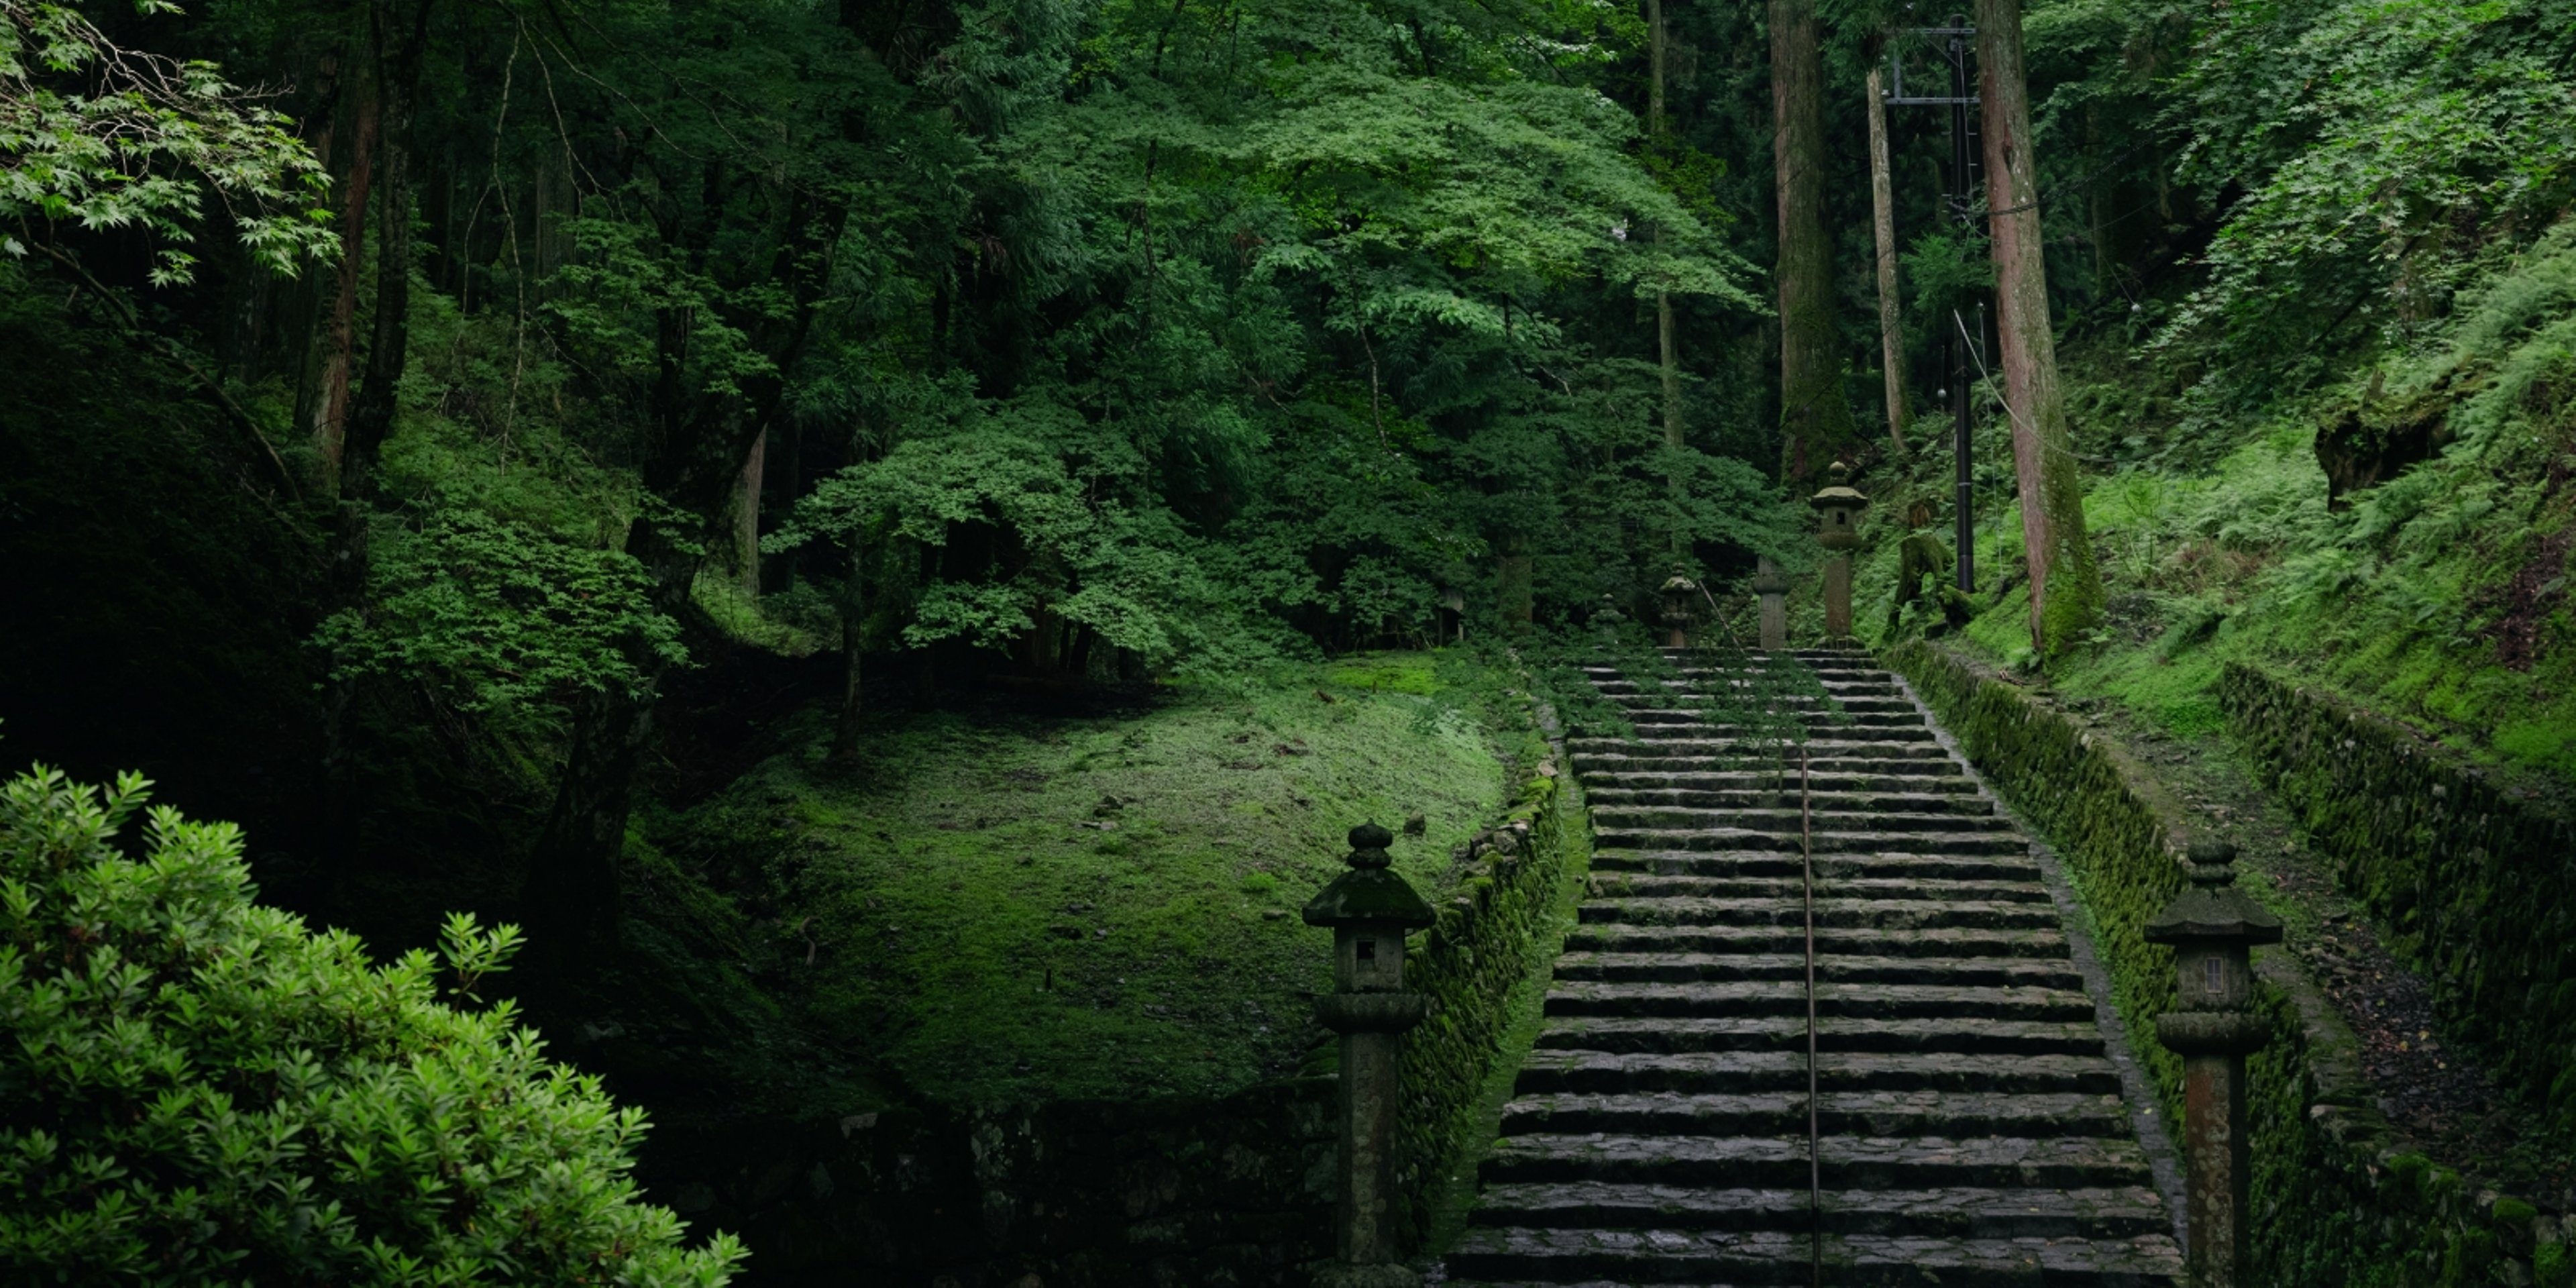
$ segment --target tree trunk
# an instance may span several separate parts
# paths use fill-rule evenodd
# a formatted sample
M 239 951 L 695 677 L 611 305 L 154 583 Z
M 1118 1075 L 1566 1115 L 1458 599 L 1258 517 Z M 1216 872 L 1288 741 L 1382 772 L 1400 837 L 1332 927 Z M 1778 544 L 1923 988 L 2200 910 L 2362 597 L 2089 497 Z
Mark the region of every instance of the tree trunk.
M 2090 630 L 2101 612 L 2102 590 L 2084 525 L 2081 477 L 2057 374 L 2048 312 L 2041 226 L 2023 61 L 2020 0 L 1978 0 L 1976 25 L 1992 258 L 1997 274 L 1999 359 L 2005 374 L 2031 596 L 2030 616 L 2034 648 L 2044 657 L 2056 657 Z
M 1666 446 L 1679 449 L 1684 441 L 1681 383 L 1679 378 L 1674 313 L 1669 292 L 1657 291 L 1656 302 L 1663 435 Z M 1650 43 L 1650 88 L 1648 126 L 1650 138 L 1659 145 L 1667 137 L 1666 94 L 1668 38 L 1660 0 L 1646 0 Z M 1668 479 L 1668 491 L 1673 520 L 1670 536 L 1671 552 L 1676 559 L 1683 555 L 1685 542 L 1680 518 L 1681 482 L 1677 475 Z M 1664 239 L 1665 231 L 1659 226 L 1651 233 L 1658 244 Z
M 1874 233 L 1885 404 L 1889 433 L 1897 454 L 1906 452 L 1905 428 L 1907 412 L 1905 358 L 1901 331 L 1888 138 L 1879 67 L 1873 62 L 1867 76 L 1866 91 Z
M 756 599 L 760 591 L 759 519 L 768 435 L 765 431 L 754 439 L 741 470 L 734 515 L 735 570 L 738 583 L 747 597 Z
M 1818 26 L 1813 0 L 1768 0 L 1775 131 L 1774 141 L 1778 226 L 1778 282 L 1781 326 L 1782 416 L 1784 470 L 1793 477 L 1804 473 L 1811 463 L 1832 458 L 1854 444 L 1858 430 L 1842 389 L 1840 348 L 1834 314 L 1831 242 L 1823 223 L 1823 168 L 1822 79 Z
M 371 494 L 373 469 L 396 418 L 398 388 L 407 360 L 409 283 L 413 247 L 410 148 L 422 54 L 432 0 L 416 0 L 409 14 L 403 13 L 399 0 L 379 0 L 374 16 L 378 46 L 377 96 L 381 101 L 381 180 L 378 197 L 380 232 L 377 284 L 366 375 L 350 410 L 339 475 L 342 493 L 361 499 Z
M 344 202 L 340 224 L 341 252 L 322 341 L 323 352 L 312 411 L 311 437 L 321 464 L 320 491 L 325 498 L 338 495 L 344 438 L 348 416 L 354 355 L 356 305 L 364 257 L 366 219 L 373 177 L 374 151 L 379 126 L 376 78 L 369 69 L 360 69 L 351 135 L 351 156 L 342 181 Z

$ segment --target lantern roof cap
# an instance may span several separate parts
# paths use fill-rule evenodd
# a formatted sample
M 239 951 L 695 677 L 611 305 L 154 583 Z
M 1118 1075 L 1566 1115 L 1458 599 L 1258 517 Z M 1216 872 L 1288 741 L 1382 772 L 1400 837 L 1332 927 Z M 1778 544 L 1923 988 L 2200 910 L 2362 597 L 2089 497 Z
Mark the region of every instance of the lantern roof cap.
M 1376 924 L 1418 928 L 1434 925 L 1434 912 L 1405 879 L 1391 870 L 1386 848 L 1394 839 L 1392 832 L 1371 822 L 1352 829 L 1348 836 L 1353 851 L 1346 860 L 1352 868 L 1319 891 L 1302 909 L 1302 921 L 1311 926 L 1331 926 Z
M 1861 508 L 1868 504 L 1869 497 L 1848 485 L 1849 466 L 1837 460 L 1829 468 L 1830 483 L 1810 497 L 1810 504 L 1819 510 L 1836 507 Z
M 2143 929 L 2143 939 L 2152 943 L 2239 942 L 2250 945 L 2281 943 L 2284 929 L 2281 919 L 2256 903 L 2241 890 L 2233 889 L 2236 846 L 2223 841 L 2195 841 L 2188 850 L 2190 888 L 2177 897 Z

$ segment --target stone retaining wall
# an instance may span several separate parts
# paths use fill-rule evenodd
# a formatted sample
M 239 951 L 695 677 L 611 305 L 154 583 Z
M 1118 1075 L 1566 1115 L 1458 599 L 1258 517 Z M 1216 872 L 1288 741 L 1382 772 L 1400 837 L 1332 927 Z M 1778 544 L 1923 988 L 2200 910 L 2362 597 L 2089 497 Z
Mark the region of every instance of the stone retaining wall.
M 2410 1148 L 2378 1109 L 2363 1076 L 2356 1039 L 2293 959 L 2280 950 L 2257 949 L 2258 1003 L 2275 1021 L 2272 1045 L 2249 1062 L 2254 1228 L 2252 1282 L 2279 1288 L 2490 1283 L 2565 1288 L 2576 1281 L 2567 1253 L 2576 1225 L 2562 1197 L 2547 1211 L 2428 1160 Z M 2180 859 L 2198 822 L 2120 746 L 1993 672 L 1937 645 L 1914 641 L 1889 651 L 1884 661 L 1909 679 L 1989 782 L 2060 849 L 2097 928 L 2097 943 L 2138 1055 L 2154 1076 L 2167 1121 L 2179 1121 L 2178 1060 L 2154 1041 L 2152 1020 L 2174 999 L 2170 951 L 2142 942 L 2139 929 L 2181 885 Z
M 1545 923 L 1581 861 L 1582 823 L 1563 808 L 1565 781 L 1553 754 L 1540 761 L 1507 818 L 1478 837 L 1465 857 L 1468 873 L 1449 899 L 1437 907 L 1438 921 L 1407 954 L 1406 981 L 1431 999 L 1427 1019 L 1403 1038 L 1401 1105 L 1391 1155 L 1393 1189 L 1401 1205 L 1393 1226 L 1399 1247 L 1420 1250 L 1445 1173 L 1474 1142 L 1467 1139 L 1475 1106 L 1513 1020 L 1507 1007 L 1514 988 L 1538 967 Z
M 2316 849 L 2336 862 L 2340 883 L 2389 929 L 2391 952 L 2423 974 L 2445 1019 L 2487 1052 L 2498 1075 L 2518 1087 L 2563 1130 L 2576 1132 L 2576 828 L 2564 817 L 2506 792 L 2457 757 L 2405 728 L 2315 691 L 2295 687 L 2234 662 L 2223 673 L 2218 693 L 2232 733 L 2251 755 L 2266 786 L 2294 811 Z

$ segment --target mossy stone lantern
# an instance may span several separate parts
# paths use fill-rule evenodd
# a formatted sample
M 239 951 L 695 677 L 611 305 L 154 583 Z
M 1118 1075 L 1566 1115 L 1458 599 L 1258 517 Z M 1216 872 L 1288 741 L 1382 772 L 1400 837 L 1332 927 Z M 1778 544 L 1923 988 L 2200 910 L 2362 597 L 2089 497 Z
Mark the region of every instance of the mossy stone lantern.
M 1393 833 L 1371 822 L 1350 830 L 1349 870 L 1326 886 L 1302 910 L 1306 924 L 1333 929 L 1335 992 L 1317 999 L 1319 1021 L 1340 1035 L 1339 1100 L 1343 1162 L 1337 1256 L 1315 1279 L 1319 1288 L 1402 1288 L 1419 1282 L 1417 1275 L 1394 1261 L 1389 1225 L 1391 1196 L 1386 1167 L 1398 1095 L 1398 1038 L 1424 1018 L 1426 998 L 1403 989 L 1406 934 L 1434 924 L 1434 911 L 1389 864 Z
M 1851 566 L 1848 552 L 1859 545 L 1859 518 L 1869 499 L 1847 483 L 1848 466 L 1839 461 L 1830 466 L 1830 484 L 1816 493 L 1809 501 L 1819 515 L 1819 544 L 1832 554 L 1824 566 L 1825 632 L 1829 640 L 1844 640 L 1852 635 Z
M 2195 1288 L 2233 1288 L 2243 1281 L 2245 1238 L 2249 1220 L 2245 1058 L 2265 1045 L 2270 1033 L 2263 1017 L 2252 1009 L 2251 947 L 2282 942 L 2283 922 L 2233 886 L 2236 847 L 2223 841 L 2200 841 L 2188 848 L 2190 887 L 2143 929 L 2146 941 L 2174 946 L 2179 978 L 2178 1007 L 2157 1018 L 2158 1041 L 2185 1060 L 2185 1105 L 2187 1262 Z
M 1759 603 L 1759 647 L 1766 652 L 1782 650 L 1787 647 L 1786 632 L 1785 595 L 1789 588 L 1789 580 L 1776 562 L 1767 556 L 1760 556 L 1751 584 Z
M 1688 630 L 1694 619 L 1698 605 L 1695 599 L 1701 588 L 1680 568 L 1676 568 L 1673 574 L 1660 588 L 1661 618 L 1667 629 L 1667 644 L 1673 648 L 1687 647 Z

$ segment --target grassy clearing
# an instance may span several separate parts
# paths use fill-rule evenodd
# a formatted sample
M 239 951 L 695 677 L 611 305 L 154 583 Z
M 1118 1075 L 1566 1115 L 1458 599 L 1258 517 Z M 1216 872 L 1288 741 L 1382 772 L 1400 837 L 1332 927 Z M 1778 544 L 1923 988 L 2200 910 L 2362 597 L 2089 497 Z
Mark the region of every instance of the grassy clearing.
M 1145 709 L 1091 716 L 937 713 L 892 720 L 869 737 L 870 764 L 854 778 L 825 767 L 819 747 L 774 758 L 677 823 L 675 846 L 715 869 L 746 843 L 760 849 L 757 904 L 788 946 L 793 984 L 822 1041 L 846 1045 L 900 1084 L 944 1101 L 982 1103 L 1136 1094 L 1216 1094 L 1298 1070 L 1319 1040 L 1308 997 L 1329 984 L 1326 935 L 1301 924 L 1297 907 L 1340 870 L 1346 829 L 1370 819 L 1395 827 L 1420 812 L 1426 830 L 1395 845 L 1398 868 L 1430 894 L 1451 883 L 1450 850 L 1500 813 L 1507 765 L 1525 735 L 1476 697 L 1497 688 L 1459 655 L 1392 654 L 1282 671 L 1247 689 L 1178 688 Z

